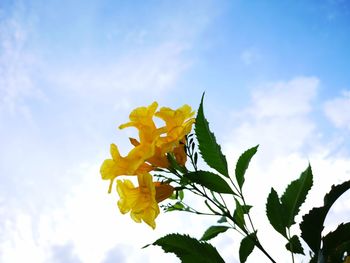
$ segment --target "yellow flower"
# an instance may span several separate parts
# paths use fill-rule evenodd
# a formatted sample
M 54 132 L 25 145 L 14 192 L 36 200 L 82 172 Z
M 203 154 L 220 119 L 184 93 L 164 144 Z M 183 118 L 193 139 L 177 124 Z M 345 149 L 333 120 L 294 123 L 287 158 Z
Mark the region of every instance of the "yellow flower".
M 136 175 L 142 173 L 151 171 L 152 167 L 146 164 L 144 161 L 154 155 L 155 147 L 154 143 L 150 145 L 146 144 L 141 144 L 134 148 L 129 153 L 125 158 L 121 156 L 117 147 L 115 144 L 111 144 L 110 149 L 112 159 L 106 159 L 101 166 L 100 171 L 103 180 L 110 180 L 110 185 L 108 191 L 110 194 L 113 181 L 117 176 L 124 175 Z
M 161 148 L 157 147 L 155 147 L 155 151 L 153 156 L 146 160 L 149 163 L 154 167 L 168 168 L 170 164 L 165 153 L 162 154 L 162 152 Z M 132 145 L 137 146 L 141 144 L 134 138 L 129 138 L 130 141 Z
M 131 112 L 129 116 L 130 122 L 120 125 L 118 128 L 123 129 L 127 127 L 136 127 L 139 131 L 139 136 L 141 144 L 147 143 L 151 143 L 163 133 L 165 132 L 165 129 L 157 129 L 157 128 L 153 120 L 153 117 L 158 106 L 158 102 L 154 102 L 147 107 L 139 107 L 135 109 Z
M 139 186 L 136 188 L 130 180 L 117 180 L 117 189 L 120 199 L 118 202 L 118 206 L 122 214 L 128 213 L 130 210 L 130 216 L 134 221 L 139 223 L 143 221 L 154 229 L 156 225 L 155 220 L 159 213 L 159 208 L 158 203 L 167 198 L 172 194 L 173 190 L 171 186 L 166 184 L 154 183 L 152 180 L 152 176 L 148 173 L 144 174 L 138 175 L 138 180 Z
M 166 125 L 166 130 L 167 134 L 165 137 L 161 137 L 157 142 L 157 146 L 162 148 L 162 153 L 169 152 L 179 145 L 179 142 L 192 130 L 192 125 L 195 121 L 193 117 L 194 113 L 189 105 L 184 105 L 176 110 L 172 110 L 171 108 L 163 107 L 154 115 L 158 117 L 165 121 Z

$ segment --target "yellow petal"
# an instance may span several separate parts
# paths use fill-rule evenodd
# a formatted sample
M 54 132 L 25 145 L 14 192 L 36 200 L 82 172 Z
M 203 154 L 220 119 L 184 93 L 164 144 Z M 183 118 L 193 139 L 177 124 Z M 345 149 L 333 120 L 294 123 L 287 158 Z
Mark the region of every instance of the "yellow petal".
M 117 191 L 120 197 L 118 204 L 120 211 L 124 214 L 130 211 L 130 216 L 134 221 L 140 223 L 142 220 L 153 228 L 155 228 L 155 219 L 159 213 L 159 207 L 157 202 L 155 198 L 156 193 L 155 186 L 153 182 L 152 177 L 149 173 L 138 175 L 139 187 L 135 187 L 130 180 L 117 180 Z
M 111 144 L 110 147 L 110 152 L 113 159 L 114 160 L 118 160 L 122 157 L 121 156 L 119 152 L 118 148 L 115 144 Z
M 102 177 L 102 179 L 107 180 L 109 179 L 113 179 L 117 176 L 114 175 L 117 174 L 118 170 L 118 168 L 115 163 L 112 159 L 106 159 L 102 164 L 100 169 L 100 173 Z

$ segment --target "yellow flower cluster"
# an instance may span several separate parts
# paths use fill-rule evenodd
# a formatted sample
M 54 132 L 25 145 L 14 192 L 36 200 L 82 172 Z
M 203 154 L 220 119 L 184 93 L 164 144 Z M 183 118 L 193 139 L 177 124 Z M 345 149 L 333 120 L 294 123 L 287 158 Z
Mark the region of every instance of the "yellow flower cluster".
M 155 219 L 159 213 L 159 208 L 158 203 L 169 197 L 173 191 L 173 187 L 168 184 L 154 182 L 150 171 L 159 168 L 168 168 L 170 164 L 167 158 L 167 153 L 172 153 L 179 164 L 184 166 L 186 161 L 186 154 L 184 146 L 186 135 L 190 133 L 194 119 L 193 117 L 194 113 L 189 105 L 185 105 L 175 110 L 165 107 L 161 107 L 157 112 L 158 102 L 154 102 L 147 107 L 139 107 L 133 110 L 129 116 L 130 122 L 120 125 L 119 128 L 134 127 L 138 130 L 139 140 L 130 137 L 130 142 L 134 147 L 125 158 L 120 155 L 118 148 L 115 144 L 111 144 L 110 150 L 112 159 L 107 159 L 103 162 L 100 171 L 103 180 L 110 180 L 110 184 L 108 192 L 111 192 L 113 182 L 115 178 L 122 175 L 137 176 L 138 182 L 138 187 L 135 187 L 130 180 L 117 180 L 117 191 L 120 197 L 118 204 L 120 212 L 124 214 L 129 212 L 133 220 L 139 223 L 143 221 L 153 228 L 156 226 Z M 154 116 L 160 118 L 165 122 L 165 126 L 157 128 L 153 120 Z

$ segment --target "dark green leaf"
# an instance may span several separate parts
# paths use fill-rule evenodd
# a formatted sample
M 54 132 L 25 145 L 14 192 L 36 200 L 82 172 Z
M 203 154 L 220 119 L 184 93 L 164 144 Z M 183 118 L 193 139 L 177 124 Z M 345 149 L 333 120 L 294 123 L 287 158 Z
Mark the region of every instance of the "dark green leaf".
M 284 209 L 281 203 L 277 193 L 272 187 L 271 191 L 268 197 L 266 207 L 266 213 L 270 223 L 274 228 L 274 229 L 285 237 L 287 238 L 286 231 L 286 227 L 285 220 L 283 216 L 285 213 Z
M 305 171 L 301 175 L 298 179 L 289 184 L 287 188 L 281 198 L 281 202 L 285 212 L 286 227 L 288 228 L 295 223 L 294 218 L 299 212 L 300 207 L 304 202 L 306 198 L 308 192 L 311 188 L 313 181 L 313 177 L 312 172 L 310 164 Z
M 195 130 L 198 142 L 198 147 L 203 159 L 209 166 L 217 171 L 224 176 L 229 177 L 226 158 L 221 152 L 221 148 L 218 144 L 214 135 L 209 128 L 209 124 L 204 115 L 203 108 L 203 102 L 204 94 L 203 94 L 199 108 L 197 114 L 195 124 Z
M 288 250 L 294 253 L 303 254 L 304 256 L 304 251 L 299 239 L 298 236 L 294 235 L 289 241 L 286 245 L 287 250 Z
M 236 165 L 235 172 L 237 182 L 241 190 L 245 180 L 244 176 L 247 169 L 249 165 L 251 159 L 255 154 L 257 151 L 259 145 L 249 149 L 242 154 L 239 158 Z
M 216 174 L 206 171 L 199 171 L 195 172 L 192 172 L 185 174 L 184 173 L 184 177 L 195 183 L 199 184 L 215 192 L 219 193 L 223 193 L 234 194 L 234 193 L 228 184 L 223 178 Z
M 235 222 L 241 229 L 245 229 L 245 221 L 244 217 L 245 211 L 244 212 L 243 208 L 236 198 L 235 199 L 236 207 L 233 216 L 235 220 Z
M 226 231 L 230 228 L 226 226 L 211 226 L 206 230 L 201 239 L 202 240 L 206 241 L 211 239 L 217 236 L 217 235 Z
M 316 255 L 316 258 L 320 248 L 321 240 L 321 234 L 324 227 L 324 221 L 329 210 L 336 200 L 345 192 L 350 188 L 350 181 L 348 181 L 336 186 L 333 185 L 330 192 L 325 195 L 324 202 L 324 206 L 311 209 L 309 213 L 303 216 L 303 220 L 300 225 L 301 232 L 301 236 L 311 249 Z
M 349 256 L 350 254 L 350 222 L 345 224 L 340 224 L 334 232 L 331 232 L 324 237 L 323 240 L 322 253 L 327 262 L 343 262 L 342 257 L 346 251 Z
M 242 205 L 242 209 L 244 213 L 244 214 L 248 214 L 250 210 L 252 207 L 251 205 Z
M 208 243 L 192 238 L 187 235 L 173 234 L 169 234 L 159 239 L 152 244 L 161 246 L 163 250 L 167 253 L 174 253 L 180 259 L 182 263 L 191 263 L 195 262 L 208 263 L 218 262 L 216 263 L 225 263 L 215 247 Z
M 196 151 L 194 154 L 194 162 L 196 166 L 198 162 L 198 154 Z
M 227 220 L 225 216 L 223 216 L 216 222 L 220 223 L 224 223 L 228 221 Z
M 180 185 L 185 188 L 189 183 L 190 185 L 190 180 L 184 176 L 182 176 L 180 180 Z
M 243 238 L 241 242 L 239 250 L 239 254 L 240 262 L 243 263 L 246 261 L 248 257 L 252 252 L 255 246 L 254 241 L 252 240 L 256 239 L 255 234 L 250 234 L 250 235 Z

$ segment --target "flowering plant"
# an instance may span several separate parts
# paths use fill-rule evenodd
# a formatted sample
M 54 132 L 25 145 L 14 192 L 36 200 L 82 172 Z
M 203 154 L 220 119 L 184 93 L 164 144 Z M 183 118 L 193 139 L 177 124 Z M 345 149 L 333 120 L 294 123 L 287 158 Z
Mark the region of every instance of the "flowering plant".
M 130 122 L 120 125 L 121 129 L 134 126 L 139 132 L 139 139 L 129 138 L 134 147 L 126 157 L 121 156 L 116 145 L 112 144 L 110 149 L 112 158 L 104 161 L 100 171 L 103 179 L 110 180 L 109 192 L 111 192 L 114 180 L 120 176 L 136 176 L 138 183 L 136 187 L 129 179 L 117 180 L 116 188 L 120 198 L 118 205 L 120 212 L 124 214 L 129 212 L 132 219 L 136 222 L 144 222 L 153 228 L 156 227 L 155 219 L 160 213 L 159 203 L 167 199 L 169 203 L 161 206 L 164 211 L 181 211 L 203 215 L 213 215 L 218 217 L 217 225 L 210 226 L 199 240 L 186 235 L 169 234 L 151 244 L 161 246 L 165 252 L 174 253 L 183 262 L 224 262 L 217 250 L 208 241 L 231 228 L 243 235 L 239 250 L 239 261 L 244 263 L 255 248 L 260 250 L 270 262 L 276 262 L 271 255 L 261 244 L 250 214 L 253 205 L 247 204 L 242 190 L 245 182 L 245 174 L 251 160 L 258 150 L 258 145 L 247 150 L 238 158 L 234 176 L 229 174 L 226 158 L 209 127 L 203 108 L 203 95 L 196 117 L 190 106 L 185 105 L 175 110 L 164 107 L 157 111 L 158 105 L 156 101 L 147 107 L 138 107 L 130 113 Z M 302 238 L 308 246 L 309 262 L 314 263 L 350 263 L 350 222 L 340 224 L 335 231 L 323 235 L 324 222 L 330 208 L 339 197 L 350 188 L 350 180 L 335 186 L 325 196 L 323 206 L 314 208 L 304 215 L 300 224 L 301 236 L 291 233 L 291 227 L 296 225 L 295 219 L 313 184 L 312 166 L 308 165 L 298 178 L 290 183 L 281 196 L 272 188 L 266 200 L 266 215 L 272 227 L 287 240 L 285 247 L 290 253 L 292 262 L 295 262 L 295 254 L 305 255 L 305 250 L 301 242 Z M 204 200 L 208 211 L 201 211 L 185 203 L 184 198 L 185 192 L 191 192 Z M 198 153 L 211 169 L 209 172 L 198 167 Z M 157 117 L 164 121 L 164 126 L 157 128 L 152 117 Z M 233 211 L 227 203 L 228 198 L 236 205 Z M 191 132 L 194 124 L 194 133 Z

